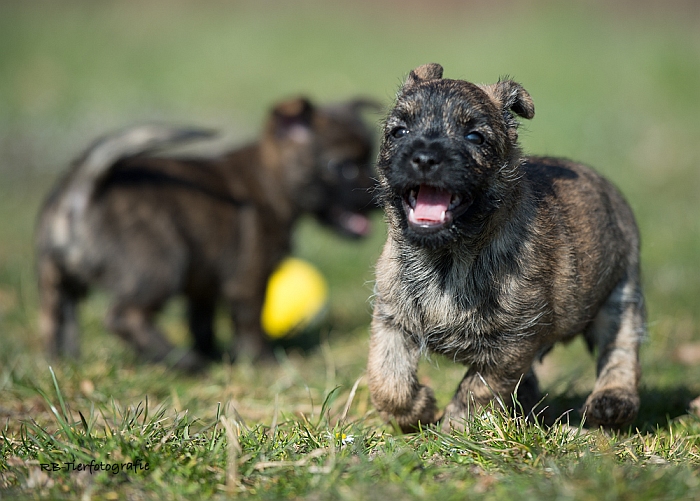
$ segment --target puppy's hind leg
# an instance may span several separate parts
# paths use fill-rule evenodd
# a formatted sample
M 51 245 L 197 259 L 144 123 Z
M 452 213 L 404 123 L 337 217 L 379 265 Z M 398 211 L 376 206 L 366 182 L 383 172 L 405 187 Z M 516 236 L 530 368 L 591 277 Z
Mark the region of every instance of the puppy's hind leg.
M 598 349 L 597 378 L 593 391 L 586 401 L 584 408 L 587 420 L 593 424 L 609 427 L 620 427 L 628 424 L 635 418 L 639 408 L 638 384 L 640 376 L 640 367 L 638 357 L 639 346 L 645 332 L 645 313 L 642 294 L 637 275 L 631 277 L 627 276 L 617 285 L 600 310 L 586 333 L 586 338 Z
M 80 351 L 78 318 L 77 309 L 78 303 L 85 293 L 85 289 L 69 279 L 52 259 L 43 256 L 39 262 L 40 330 L 43 339 L 51 356 L 64 356 L 77 359 Z
M 118 301 L 113 305 L 108 314 L 106 320 L 107 327 L 135 347 L 140 355 L 147 360 L 154 362 L 166 361 L 170 362 L 178 369 L 194 372 L 202 368 L 203 360 L 197 355 L 190 352 L 176 358 L 171 358 L 176 355 L 174 348 L 154 322 L 156 315 L 160 309 L 160 305 L 148 307 L 130 302 Z

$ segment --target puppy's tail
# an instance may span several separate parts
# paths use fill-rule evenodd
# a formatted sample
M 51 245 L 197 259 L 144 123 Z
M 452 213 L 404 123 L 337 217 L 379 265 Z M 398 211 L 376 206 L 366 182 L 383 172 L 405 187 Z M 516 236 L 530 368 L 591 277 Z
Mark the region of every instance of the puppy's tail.
M 178 145 L 195 140 L 210 138 L 216 135 L 215 131 L 204 129 L 165 126 L 161 125 L 138 125 L 101 138 L 94 142 L 82 155 L 78 160 L 70 182 L 69 190 L 78 188 L 87 189 L 96 185 L 110 170 L 120 160 L 145 154 L 170 146 Z
M 153 151 L 215 136 L 216 132 L 211 130 L 185 127 L 173 127 L 161 125 L 138 125 L 104 137 L 95 141 L 74 163 L 72 170 L 48 201 L 48 205 L 54 205 L 49 241 L 56 248 L 62 248 L 70 245 L 71 240 L 75 237 L 76 225 L 80 225 L 81 219 L 96 188 L 116 164 L 121 160 L 146 154 Z

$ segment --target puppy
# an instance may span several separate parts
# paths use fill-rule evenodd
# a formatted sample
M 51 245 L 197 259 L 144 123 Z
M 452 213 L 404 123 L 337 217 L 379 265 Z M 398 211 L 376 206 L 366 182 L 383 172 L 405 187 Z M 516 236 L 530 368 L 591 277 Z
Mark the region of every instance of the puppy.
M 308 212 L 343 234 L 360 237 L 370 230 L 366 213 L 373 205 L 371 161 L 372 133 L 360 116 L 362 109 L 376 104 L 363 99 L 318 108 L 303 97 L 282 102 L 273 108 L 259 141 L 214 158 L 174 158 L 154 155 L 153 150 L 212 135 L 206 131 L 152 126 L 137 127 L 102 139 L 93 144 L 52 192 L 40 212 L 36 240 L 40 298 L 41 330 L 53 355 L 77 356 L 79 345 L 76 306 L 93 285 L 109 291 L 112 302 L 105 324 L 150 361 L 160 361 L 167 357 L 184 369 L 197 369 L 206 360 L 219 356 L 214 341 L 213 321 L 216 304 L 221 299 L 229 308 L 236 328 L 232 356 L 258 357 L 268 349 L 259 322 L 268 277 L 281 259 L 289 253 L 292 228 L 299 216 Z M 180 357 L 156 326 L 155 317 L 169 299 L 180 294 L 186 297 L 189 327 L 194 339 L 194 349 Z
M 508 79 L 492 85 L 476 85 L 465 81 L 442 79 L 442 66 L 429 63 L 411 72 L 385 122 L 377 167 L 382 201 L 388 223 L 388 238 L 376 268 L 375 298 L 368 365 L 369 386 L 373 403 L 385 419 L 394 420 L 404 432 L 439 420 L 432 390 L 418 382 L 417 366 L 421 352 L 437 352 L 470 366 L 442 417 L 444 427 L 464 427 L 470 414 L 498 396 L 508 403 L 517 387 L 517 398 L 526 413 L 540 400 L 532 364 L 556 343 L 583 334 L 590 348 L 598 351 L 597 382 L 584 407 L 588 423 L 616 427 L 631 422 L 638 410 L 638 347 L 646 325 L 639 271 L 639 237 L 633 214 L 622 196 L 609 182 L 588 167 L 565 159 L 524 157 L 517 143 L 517 116 L 531 120 L 535 114 L 532 99 L 522 86 Z

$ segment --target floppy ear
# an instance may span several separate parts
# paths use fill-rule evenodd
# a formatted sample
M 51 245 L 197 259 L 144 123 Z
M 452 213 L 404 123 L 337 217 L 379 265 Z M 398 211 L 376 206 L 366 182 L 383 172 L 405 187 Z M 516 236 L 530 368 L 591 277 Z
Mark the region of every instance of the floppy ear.
M 419 66 L 410 72 L 403 86 L 404 89 L 414 86 L 421 82 L 430 80 L 441 79 L 443 74 L 443 67 L 436 63 L 429 63 Z
M 299 97 L 281 102 L 275 105 L 271 114 L 271 120 L 275 135 L 280 138 L 288 136 L 292 139 L 302 139 L 309 135 L 312 124 L 315 108 L 307 98 L 303 97 Z
M 530 94 L 519 84 L 510 79 L 502 80 L 495 84 L 481 87 L 495 102 L 501 106 L 507 119 L 512 119 L 511 112 L 521 117 L 528 119 L 533 119 L 535 112 L 534 105 Z

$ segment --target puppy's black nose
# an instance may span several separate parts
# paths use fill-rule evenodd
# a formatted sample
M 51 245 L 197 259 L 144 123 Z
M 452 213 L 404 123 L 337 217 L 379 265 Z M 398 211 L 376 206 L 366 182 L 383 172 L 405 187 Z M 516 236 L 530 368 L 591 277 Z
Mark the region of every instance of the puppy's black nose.
M 439 153 L 432 150 L 416 150 L 411 157 L 411 164 L 416 171 L 423 173 L 427 173 L 436 169 L 439 165 L 441 161 Z

